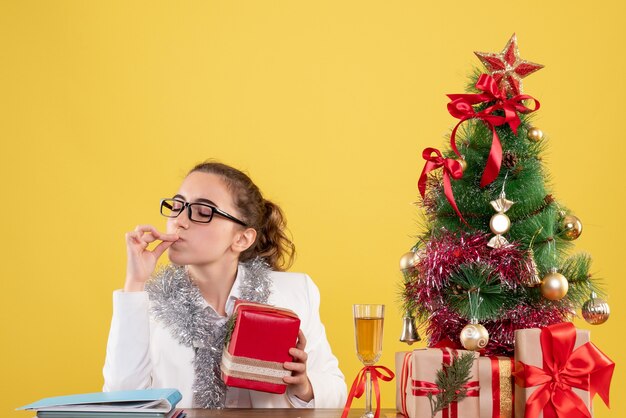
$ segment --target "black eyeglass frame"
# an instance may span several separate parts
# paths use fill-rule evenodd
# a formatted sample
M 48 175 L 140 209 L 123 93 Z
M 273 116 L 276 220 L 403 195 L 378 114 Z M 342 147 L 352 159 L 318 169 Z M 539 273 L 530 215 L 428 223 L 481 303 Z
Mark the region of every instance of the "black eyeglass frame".
M 187 209 L 187 214 L 190 221 L 198 223 L 209 223 L 213 219 L 213 215 L 217 213 L 219 215 L 236 223 L 245 227 L 249 227 L 246 223 L 242 221 L 222 210 L 212 205 L 206 203 L 194 202 L 187 202 L 182 200 L 171 198 L 161 199 L 160 210 L 161 215 L 168 218 L 176 218 Z M 211 214 L 207 221 L 200 221 L 192 218 L 192 206 L 199 206 L 206 207 L 211 209 Z M 176 202 L 182 205 L 181 209 L 175 215 L 171 216 L 165 215 L 163 211 L 164 206 L 169 206 L 169 210 L 173 213 L 175 212 L 172 206 L 167 202 Z

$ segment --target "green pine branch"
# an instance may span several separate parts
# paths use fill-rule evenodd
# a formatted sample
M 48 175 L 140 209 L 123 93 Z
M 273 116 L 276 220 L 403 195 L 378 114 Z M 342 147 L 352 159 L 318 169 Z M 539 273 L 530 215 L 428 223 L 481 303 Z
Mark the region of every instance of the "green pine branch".
M 482 264 L 463 264 L 456 269 L 450 276 L 450 284 L 447 288 L 445 298 L 451 308 L 465 318 L 470 319 L 473 317 L 479 321 L 491 320 L 496 319 L 501 311 L 514 305 L 516 299 L 508 300 L 505 296 L 502 289 L 499 276 L 493 270 L 490 266 Z M 470 291 L 481 299 L 478 304 L 476 299 L 470 300 Z
M 237 312 L 233 313 L 229 318 L 226 324 L 225 347 L 227 347 L 228 346 L 232 336 L 232 334 L 234 330 L 237 318 Z
M 437 371 L 435 384 L 437 385 L 438 393 L 434 397 L 431 392 L 427 396 L 430 402 L 431 408 L 431 418 L 434 418 L 437 412 L 444 410 L 453 402 L 459 402 L 465 398 L 467 394 L 467 384 L 471 376 L 470 372 L 475 358 L 473 353 L 465 353 L 460 356 L 455 354 L 450 365 L 443 364 L 443 368 Z

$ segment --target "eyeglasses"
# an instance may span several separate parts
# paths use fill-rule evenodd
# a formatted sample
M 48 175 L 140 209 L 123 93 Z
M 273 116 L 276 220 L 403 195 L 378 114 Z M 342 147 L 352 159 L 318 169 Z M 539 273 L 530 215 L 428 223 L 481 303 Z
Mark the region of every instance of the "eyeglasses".
M 188 211 L 188 217 L 191 221 L 199 223 L 210 223 L 215 213 L 245 227 L 247 227 L 246 223 L 238 219 L 216 207 L 205 203 L 191 203 L 176 199 L 161 199 L 160 213 L 164 216 L 170 218 L 177 218 L 187 207 Z

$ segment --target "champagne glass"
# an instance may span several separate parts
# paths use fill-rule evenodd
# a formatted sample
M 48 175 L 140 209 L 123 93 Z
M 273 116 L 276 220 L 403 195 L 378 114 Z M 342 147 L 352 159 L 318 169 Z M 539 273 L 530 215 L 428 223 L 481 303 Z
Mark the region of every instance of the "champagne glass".
M 356 348 L 358 358 L 365 366 L 369 366 L 373 365 L 379 360 L 382 353 L 383 326 L 384 316 L 384 305 L 380 304 L 354 304 L 353 308 Z M 369 370 L 366 376 L 366 386 L 365 390 L 366 400 L 366 407 L 365 412 L 361 418 L 371 418 L 375 415 L 372 409 L 372 379 Z

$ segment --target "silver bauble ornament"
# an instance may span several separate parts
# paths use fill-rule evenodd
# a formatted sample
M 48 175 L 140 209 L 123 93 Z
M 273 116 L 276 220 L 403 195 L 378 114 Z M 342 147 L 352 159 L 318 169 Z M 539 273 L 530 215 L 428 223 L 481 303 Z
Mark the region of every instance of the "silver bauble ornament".
M 592 292 L 589 300 L 584 303 L 581 309 L 582 315 L 585 320 L 590 324 L 594 325 L 598 325 L 602 324 L 608 320 L 610 313 L 610 309 L 608 304 L 603 298 L 598 298 L 596 294 Z

